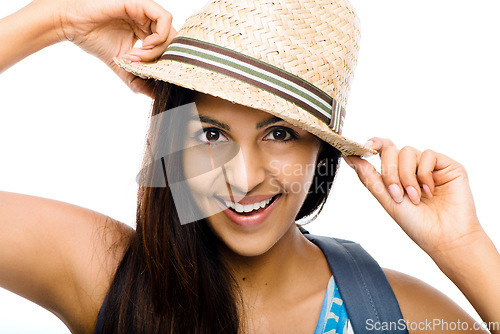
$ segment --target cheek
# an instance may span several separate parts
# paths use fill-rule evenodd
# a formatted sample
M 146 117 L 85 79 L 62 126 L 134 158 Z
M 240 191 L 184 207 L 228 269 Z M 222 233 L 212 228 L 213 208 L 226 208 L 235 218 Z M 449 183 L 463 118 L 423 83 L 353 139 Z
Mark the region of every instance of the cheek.
M 272 160 L 270 164 L 270 172 L 273 174 L 276 185 L 279 183 L 283 191 L 291 195 L 305 197 L 313 179 L 316 168 L 316 154 L 309 154 L 295 155 L 286 159 L 282 156 L 279 160 L 277 159 Z
M 200 149 L 185 149 L 183 155 L 184 173 L 185 181 L 194 194 L 209 194 L 214 184 L 221 176 L 220 168 L 212 169 L 210 158 L 207 159 L 206 154 L 203 154 Z
M 187 180 L 186 178 L 186 183 L 193 194 L 194 195 L 207 195 L 213 193 L 212 189 L 216 175 L 211 175 L 216 173 L 204 173 L 206 174 L 190 177 L 186 174 Z

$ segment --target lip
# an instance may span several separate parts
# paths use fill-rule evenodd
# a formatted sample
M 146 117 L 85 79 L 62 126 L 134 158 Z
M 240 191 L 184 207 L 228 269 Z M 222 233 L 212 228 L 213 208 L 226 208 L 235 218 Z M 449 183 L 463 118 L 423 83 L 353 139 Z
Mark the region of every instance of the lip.
M 256 226 L 263 222 L 271 213 L 277 204 L 280 200 L 283 194 L 278 194 L 275 200 L 264 210 L 258 213 L 248 216 L 241 215 L 231 210 L 221 203 L 219 198 L 216 197 L 216 201 L 222 210 L 229 219 L 238 225 L 243 226 Z M 265 199 L 269 198 L 268 195 Z

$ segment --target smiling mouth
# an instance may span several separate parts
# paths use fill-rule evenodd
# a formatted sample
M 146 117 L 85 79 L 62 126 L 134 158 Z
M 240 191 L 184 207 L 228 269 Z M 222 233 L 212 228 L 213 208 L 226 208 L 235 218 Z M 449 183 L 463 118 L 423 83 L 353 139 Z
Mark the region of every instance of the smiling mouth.
M 250 216 L 261 212 L 267 209 L 281 194 L 277 194 L 271 198 L 260 202 L 252 203 L 254 204 L 243 205 L 229 201 L 225 201 L 218 197 L 216 197 L 218 201 L 222 203 L 225 207 L 237 214 L 244 216 Z

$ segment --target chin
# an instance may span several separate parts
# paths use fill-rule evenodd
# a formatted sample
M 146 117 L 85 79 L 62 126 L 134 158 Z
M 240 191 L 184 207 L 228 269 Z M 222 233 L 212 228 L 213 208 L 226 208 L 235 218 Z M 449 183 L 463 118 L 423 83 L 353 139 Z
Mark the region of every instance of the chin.
M 237 255 L 244 257 L 255 257 L 260 256 L 264 254 L 269 251 L 277 240 L 274 240 L 275 242 L 268 242 L 265 240 L 260 239 L 258 240 L 227 240 L 229 241 L 223 240 L 223 241 L 226 246 L 228 250 Z
M 213 224 L 209 218 L 209 224 L 212 230 L 217 236 L 221 242 L 230 253 L 244 257 L 254 257 L 263 255 L 269 251 L 283 236 L 289 228 L 291 226 L 285 226 L 278 224 L 273 225 L 266 228 L 248 233 L 241 233 L 241 231 L 233 230 L 222 223 L 217 223 Z

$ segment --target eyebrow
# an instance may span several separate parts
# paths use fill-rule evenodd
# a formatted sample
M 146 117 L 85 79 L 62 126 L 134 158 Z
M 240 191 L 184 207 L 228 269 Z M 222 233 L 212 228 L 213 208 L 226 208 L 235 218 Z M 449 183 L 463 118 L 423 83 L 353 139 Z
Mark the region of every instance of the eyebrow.
M 261 122 L 260 122 L 256 125 L 256 129 L 259 129 L 268 125 L 283 121 L 284 121 L 283 119 L 275 116 L 273 116 L 269 118 Z
M 230 131 L 230 126 L 225 123 L 216 120 L 209 117 L 203 115 L 199 115 L 199 120 L 202 122 L 211 124 L 221 128 L 225 130 Z M 284 121 L 283 119 L 275 116 L 273 116 L 258 123 L 257 122 L 256 128 L 257 130 L 269 125 L 272 124 L 279 122 Z
M 199 115 L 199 118 L 201 122 L 208 123 L 216 126 L 228 131 L 230 130 L 230 127 L 226 124 L 222 122 L 220 122 L 214 119 L 207 117 L 208 116 Z

